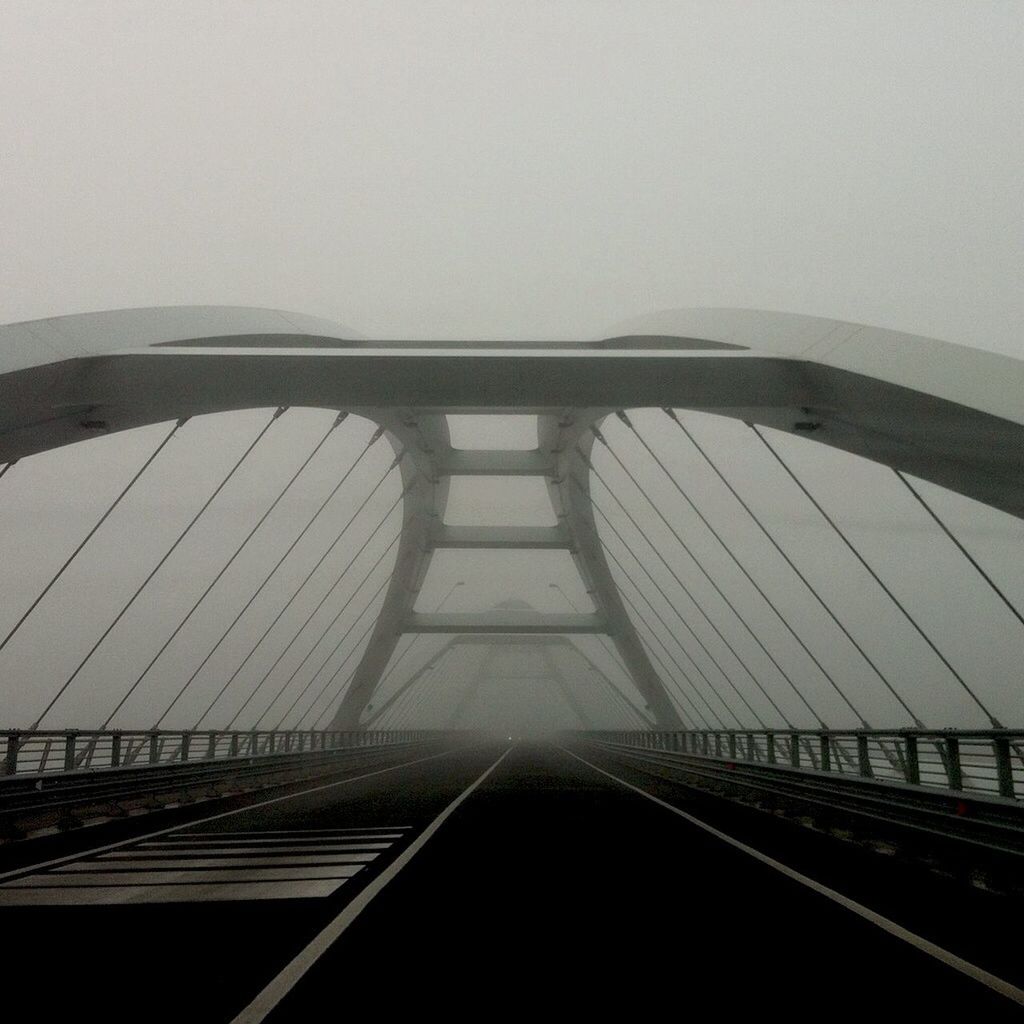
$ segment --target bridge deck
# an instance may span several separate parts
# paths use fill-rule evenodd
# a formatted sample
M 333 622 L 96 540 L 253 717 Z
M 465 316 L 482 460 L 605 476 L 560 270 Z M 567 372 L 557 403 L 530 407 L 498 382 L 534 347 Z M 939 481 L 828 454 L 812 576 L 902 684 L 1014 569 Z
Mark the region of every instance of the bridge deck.
M 809 887 L 615 780 L 630 783 L 1020 987 L 1024 968 L 1000 935 L 1021 919 L 1019 902 L 953 882 L 644 774 L 638 765 L 582 744 L 574 750 L 597 768 L 558 747 L 516 744 L 403 866 L 402 859 L 435 820 L 508 749 L 503 746 L 462 747 L 393 768 L 306 783 L 291 790 L 193 806 L 5 847 L 0 853 L 0 927 L 4 927 L 8 978 L 27 978 L 44 963 L 55 984 L 43 991 L 7 986 L 9 1008 L 23 996 L 36 1013 L 56 1020 L 90 1003 L 129 1006 L 140 1019 L 230 1021 L 266 987 L 283 997 L 266 1020 L 291 1021 L 344 1013 L 438 1012 L 459 1018 L 520 1009 L 584 1012 L 627 1005 L 647 1016 L 714 1008 L 718 1013 L 805 1014 L 864 1012 L 987 1010 L 1000 1019 L 1020 1012 L 1011 1002 Z M 395 875 L 292 987 L 281 972 L 369 886 Z

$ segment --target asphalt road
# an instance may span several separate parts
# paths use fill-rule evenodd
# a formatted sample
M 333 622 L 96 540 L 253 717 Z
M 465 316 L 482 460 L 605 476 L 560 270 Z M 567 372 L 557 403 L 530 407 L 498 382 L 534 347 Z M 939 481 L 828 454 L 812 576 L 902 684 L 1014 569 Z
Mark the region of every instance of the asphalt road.
M 791 1019 L 877 1015 L 987 1013 L 989 1019 L 1018 1019 L 1023 1008 L 920 948 L 928 940 L 1015 985 L 1024 986 L 1017 937 L 1022 909 L 1014 900 L 964 886 L 654 778 L 635 763 L 588 747 L 486 744 L 431 754 L 405 751 L 388 765 L 230 804 L 216 802 L 83 830 L 55 842 L 29 841 L 6 848 L 0 861 L 0 909 L 6 1009 L 50 1021 L 76 1016 L 147 1021 L 329 1020 L 419 1014 L 451 1019 L 609 1012 L 678 1017 L 695 1012 Z M 818 890 L 622 784 L 634 785 L 820 884 Z M 909 930 L 900 938 L 838 902 L 820 887 L 835 889 Z

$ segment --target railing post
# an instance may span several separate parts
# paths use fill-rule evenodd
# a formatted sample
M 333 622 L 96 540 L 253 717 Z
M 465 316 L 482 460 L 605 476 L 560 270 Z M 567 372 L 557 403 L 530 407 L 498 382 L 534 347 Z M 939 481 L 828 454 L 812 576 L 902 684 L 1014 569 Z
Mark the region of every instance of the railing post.
M 722 757 L 722 750 L 721 733 L 717 732 L 715 734 L 715 753 L 717 757 Z
M 113 732 L 111 739 L 110 767 L 115 768 L 119 767 L 121 763 L 121 748 L 122 738 L 120 732 Z
M 736 760 L 737 754 L 737 737 L 735 732 L 730 732 L 728 736 L 728 744 L 729 756 L 731 760 Z
M 794 733 L 790 733 L 790 762 L 792 767 L 800 767 L 801 762 L 799 738 L 798 734 Z
M 905 769 L 906 781 L 912 785 L 920 785 L 920 772 L 918 746 L 918 737 L 915 735 L 905 735 L 905 752 L 906 762 Z
M 757 750 L 753 733 L 747 733 L 746 737 L 747 741 L 746 760 L 750 762 L 756 762 L 758 759 L 757 754 Z
M 192 734 L 188 731 L 184 731 L 182 734 L 181 749 L 180 758 L 182 762 L 187 762 L 189 758 Z
M 7 732 L 7 752 L 3 760 L 3 773 L 6 775 L 17 775 L 17 753 L 22 747 L 22 733 L 18 732 Z
M 150 731 L 148 734 L 148 742 L 149 746 L 148 759 L 150 764 L 154 764 L 158 762 L 159 758 L 159 738 L 156 731 Z
M 233 758 L 239 756 L 239 736 L 237 732 L 233 732 L 230 737 L 229 746 L 229 756 Z
M 996 763 L 996 772 L 999 792 L 1001 796 L 1011 798 L 1015 797 L 1015 791 L 1009 741 L 1007 737 L 993 737 L 993 747 Z
M 859 773 L 862 777 L 873 778 L 873 772 L 870 760 L 868 737 L 865 733 L 860 733 L 856 736 L 858 759 Z
M 946 764 L 946 771 L 950 788 L 954 790 L 963 790 L 963 778 L 960 757 L 960 746 L 958 737 L 949 736 L 945 738 Z
M 21 743 L 21 734 L 17 731 L 12 731 L 7 734 L 7 743 L 4 766 L 4 775 L 15 775 L 17 772 L 18 756 Z
M 72 771 L 75 767 L 76 745 L 77 732 L 70 730 L 65 733 L 64 771 Z
M 217 738 L 217 733 L 211 729 L 208 738 L 206 757 L 208 760 L 212 760 L 216 758 Z
M 821 733 L 819 737 L 821 764 L 822 771 L 831 771 L 831 750 L 829 741 L 829 737 L 827 733 Z
M 768 732 L 766 739 L 766 756 L 769 764 L 776 764 L 776 753 L 775 734 L 772 732 Z

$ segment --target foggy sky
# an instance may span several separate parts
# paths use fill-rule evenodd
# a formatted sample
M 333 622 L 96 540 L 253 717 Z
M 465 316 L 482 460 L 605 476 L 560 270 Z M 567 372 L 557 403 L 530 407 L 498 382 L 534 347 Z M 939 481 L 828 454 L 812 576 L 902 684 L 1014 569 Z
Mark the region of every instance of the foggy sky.
M 1022 357 L 1024 225 L 1023 6 L 1015 2 L 573 3 L 48 2 L 9 0 L 0 6 L 0 224 L 0 322 L 127 306 L 205 303 L 281 307 L 337 320 L 372 338 L 584 338 L 614 334 L 616 323 L 660 309 L 691 306 L 759 307 L 849 319 Z M 0 659 L 6 723 L 22 724 L 69 671 L 262 425 L 269 409 L 190 422 L 122 514 Z M 1019 720 L 1020 635 L 900 493 L 893 474 L 796 439 L 779 441 L 906 593 L 908 601 L 1009 720 Z M 326 411 L 295 410 L 281 420 L 151 593 L 97 657 L 53 724 L 88 724 L 130 682 L 332 420 Z M 26 459 L 0 482 L 0 553 L 6 586 L 2 622 L 11 624 L 168 429 L 156 426 Z M 893 676 L 922 698 L 930 724 L 982 724 L 925 650 L 892 617 L 736 424 L 693 419 L 839 604 Z M 146 692 L 156 705 L 213 638 L 249 582 L 254 586 L 372 429 L 355 421 L 345 426 L 193 627 L 155 668 Z M 778 596 L 841 684 L 864 694 L 873 718 L 890 725 L 894 705 L 773 562 L 736 510 L 653 414 L 645 423 L 677 471 L 694 485 L 757 575 L 779 580 Z M 470 611 L 514 596 L 551 612 L 568 610 L 550 581 L 586 602 L 570 567 L 525 555 L 503 573 L 484 558 L 440 553 L 420 603 L 433 608 L 460 579 L 445 609 Z M 1021 598 L 1020 523 L 929 489 L 1008 592 Z M 840 722 L 844 713 L 724 560 L 715 569 L 791 668 Z M 520 488 L 515 511 L 497 486 L 453 495 L 452 521 L 551 514 Z M 209 695 L 273 615 L 268 604 L 196 686 Z M 359 498 L 353 489 L 287 574 L 296 584 Z M 416 714 L 437 725 L 454 698 L 438 692 Z M 384 489 L 366 513 L 365 534 L 398 492 Z M 636 512 L 670 550 L 657 518 L 634 496 Z M 649 485 L 674 509 L 671 485 L 650 470 Z M 369 485 L 391 455 L 383 452 L 358 480 Z M 546 722 L 574 722 L 564 704 L 544 711 Z M 426 658 L 434 638 L 411 651 L 405 673 Z M 270 650 L 245 678 L 254 684 L 277 655 Z M 616 666 L 593 645 L 586 651 L 612 676 Z M 331 580 L 297 611 L 297 627 Z M 690 523 L 710 559 L 722 554 Z M 167 724 L 190 725 L 191 704 Z

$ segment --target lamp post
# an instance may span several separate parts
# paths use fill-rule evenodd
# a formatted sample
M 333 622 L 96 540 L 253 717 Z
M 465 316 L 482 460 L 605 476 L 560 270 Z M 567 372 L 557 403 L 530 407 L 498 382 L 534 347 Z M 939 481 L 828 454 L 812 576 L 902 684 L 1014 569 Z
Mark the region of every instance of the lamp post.
M 456 589 L 465 585 L 465 581 L 459 580 L 454 583 L 438 604 L 434 610 L 436 612 L 440 611 Z
M 549 582 L 548 587 L 557 591 L 573 611 L 578 613 L 579 609 L 576 604 L 572 601 L 559 584 L 554 582 Z

